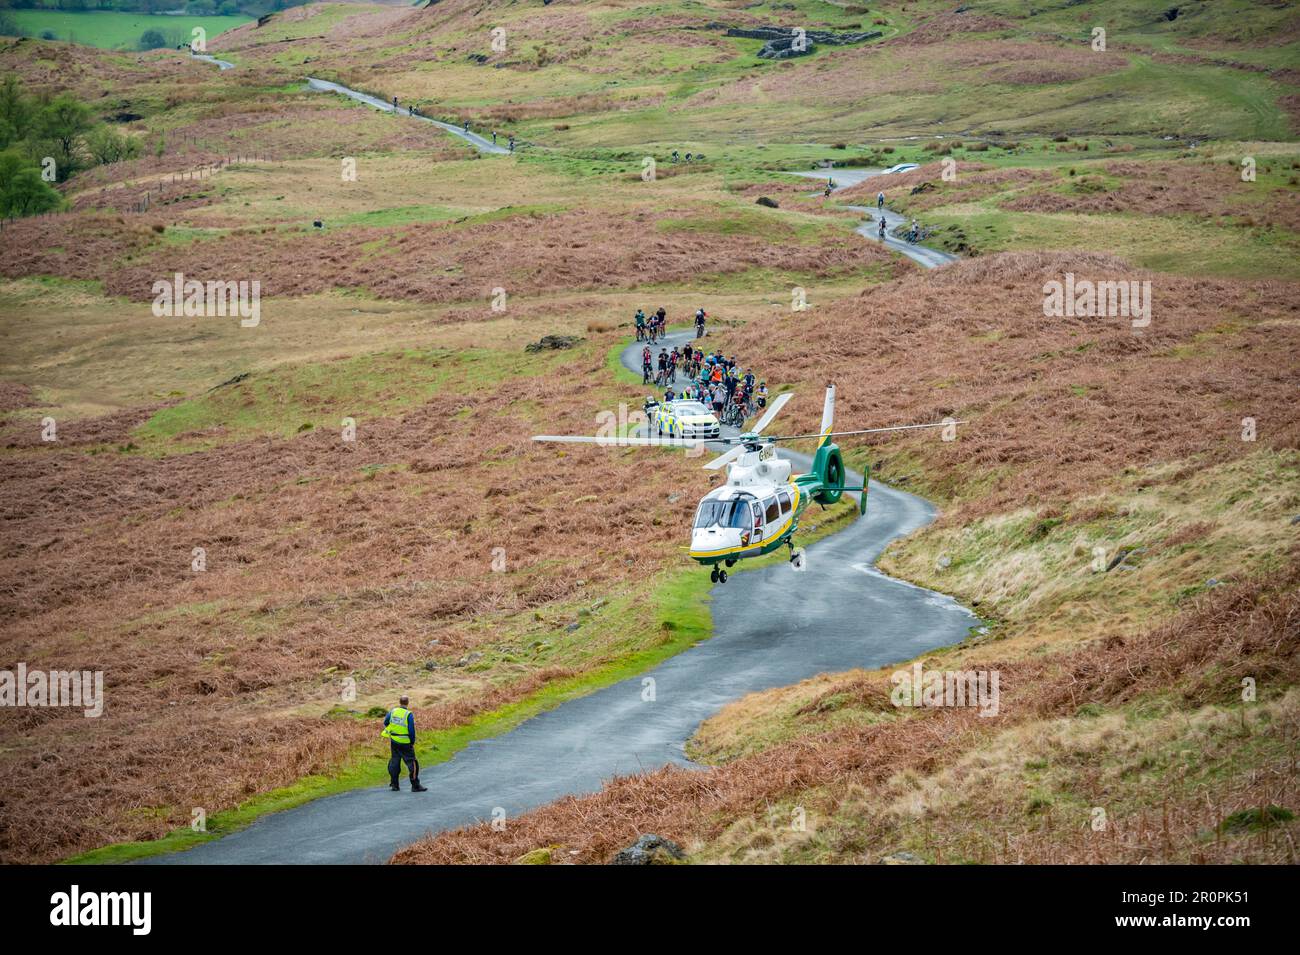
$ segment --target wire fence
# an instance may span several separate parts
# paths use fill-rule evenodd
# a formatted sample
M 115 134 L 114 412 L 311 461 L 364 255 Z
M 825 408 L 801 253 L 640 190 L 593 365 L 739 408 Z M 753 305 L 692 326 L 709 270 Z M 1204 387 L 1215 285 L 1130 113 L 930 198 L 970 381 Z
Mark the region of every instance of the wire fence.
M 119 213 L 141 214 L 149 211 L 156 203 L 164 201 L 176 193 L 178 187 L 183 188 L 190 184 L 208 180 L 217 173 L 232 166 L 275 161 L 272 157 L 264 153 L 254 151 L 247 153 L 239 152 L 200 164 L 191 168 L 144 179 L 144 194 L 138 194 L 143 182 L 124 183 L 101 188 L 94 198 L 100 200 L 114 192 L 135 191 L 135 195 L 126 203 L 108 207 Z M 0 232 L 18 223 L 60 218 L 89 211 L 102 211 L 106 206 L 96 205 L 89 208 L 67 208 L 45 211 L 24 216 L 0 217 Z

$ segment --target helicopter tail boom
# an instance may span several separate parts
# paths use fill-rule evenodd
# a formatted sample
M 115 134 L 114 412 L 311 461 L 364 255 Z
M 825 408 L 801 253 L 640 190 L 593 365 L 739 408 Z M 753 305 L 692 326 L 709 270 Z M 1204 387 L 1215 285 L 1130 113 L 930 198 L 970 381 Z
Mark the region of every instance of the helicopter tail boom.
M 829 383 L 826 390 L 823 409 L 823 414 L 820 431 L 823 445 L 829 442 L 829 436 L 833 430 L 835 399 L 835 387 L 833 383 Z

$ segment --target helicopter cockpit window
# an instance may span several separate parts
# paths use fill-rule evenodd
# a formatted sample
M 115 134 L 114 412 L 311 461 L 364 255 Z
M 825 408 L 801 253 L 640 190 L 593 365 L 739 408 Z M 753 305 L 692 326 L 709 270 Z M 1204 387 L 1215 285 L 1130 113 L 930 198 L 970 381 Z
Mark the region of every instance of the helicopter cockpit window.
M 744 497 L 731 500 L 707 499 L 701 502 L 695 524 L 696 528 L 723 527 L 747 528 L 750 516 L 749 499 Z

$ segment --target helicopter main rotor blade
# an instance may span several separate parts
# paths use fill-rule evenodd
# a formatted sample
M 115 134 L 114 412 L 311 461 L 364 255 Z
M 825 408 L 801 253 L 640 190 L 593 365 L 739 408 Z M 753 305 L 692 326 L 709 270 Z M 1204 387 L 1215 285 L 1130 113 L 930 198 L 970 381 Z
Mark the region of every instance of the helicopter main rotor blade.
M 754 433 L 761 433 L 768 424 L 770 424 L 780 410 L 793 396 L 793 392 L 786 392 L 775 397 L 768 409 L 751 430 Z
M 726 465 L 744 453 L 748 449 L 742 444 L 734 446 L 721 455 L 702 465 L 703 469 L 716 470 Z
M 933 423 L 846 431 L 830 432 L 826 434 L 816 433 L 796 435 L 776 436 L 765 438 L 769 441 L 789 441 L 793 440 L 890 432 L 908 430 L 936 428 L 969 423 L 965 421 L 953 421 Z
M 614 448 L 639 447 L 666 447 L 695 448 L 708 443 L 703 439 L 683 439 L 668 437 L 611 436 L 607 437 L 597 436 L 538 435 L 531 437 L 533 441 L 541 442 L 594 444 Z

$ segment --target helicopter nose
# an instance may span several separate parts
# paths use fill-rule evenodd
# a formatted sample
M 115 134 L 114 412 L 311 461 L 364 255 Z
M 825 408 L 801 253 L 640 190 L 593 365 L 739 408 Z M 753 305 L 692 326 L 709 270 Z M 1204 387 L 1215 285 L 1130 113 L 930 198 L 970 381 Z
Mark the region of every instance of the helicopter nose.
M 715 556 L 718 552 L 740 545 L 739 530 L 732 528 L 711 527 L 713 528 L 697 528 L 693 530 L 690 551 L 691 557 L 700 557 Z

